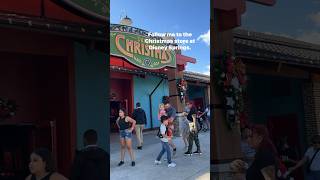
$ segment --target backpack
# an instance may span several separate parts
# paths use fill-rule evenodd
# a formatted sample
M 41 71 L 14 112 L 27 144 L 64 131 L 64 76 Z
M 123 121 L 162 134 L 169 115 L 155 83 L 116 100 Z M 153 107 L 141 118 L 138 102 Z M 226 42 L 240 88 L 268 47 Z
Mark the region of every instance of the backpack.
M 161 138 L 159 139 L 163 138 L 163 135 L 161 133 L 160 126 L 158 129 L 157 137 Z M 167 126 L 166 129 L 165 134 L 167 134 L 168 128 Z

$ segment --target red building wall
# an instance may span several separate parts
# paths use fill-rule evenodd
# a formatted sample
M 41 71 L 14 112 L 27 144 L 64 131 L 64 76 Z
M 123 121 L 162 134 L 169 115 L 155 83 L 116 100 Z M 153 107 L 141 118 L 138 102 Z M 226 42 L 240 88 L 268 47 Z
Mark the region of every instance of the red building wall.
M 75 112 L 72 110 L 74 103 L 72 99 L 74 92 L 72 81 L 73 68 L 72 53 L 73 44 L 69 40 L 53 36 L 50 36 L 39 33 L 29 33 L 27 35 L 24 31 L 0 29 L 0 80 L 1 84 L 0 93 L 0 97 L 13 99 L 17 102 L 19 109 L 16 116 L 9 120 L 8 122 L 16 124 L 25 123 L 32 123 L 35 127 L 35 133 L 33 138 L 35 142 L 34 147 L 44 147 L 51 148 L 51 139 L 50 120 L 56 120 L 56 126 L 57 132 L 56 136 L 57 144 L 57 149 L 58 171 L 68 176 L 74 151 L 76 138 L 74 129 L 75 125 Z
M 4 0 L 0 1 L 0 12 L 5 13 L 15 14 L 27 16 L 40 17 L 43 12 L 44 18 L 60 20 L 61 21 L 65 21 L 90 24 L 95 24 L 94 22 L 90 21 L 78 16 L 71 13 L 59 6 L 54 3 L 50 0 L 25 0 L 24 1 L 20 0 Z M 42 10 L 42 1 L 43 1 L 43 6 L 44 8 Z

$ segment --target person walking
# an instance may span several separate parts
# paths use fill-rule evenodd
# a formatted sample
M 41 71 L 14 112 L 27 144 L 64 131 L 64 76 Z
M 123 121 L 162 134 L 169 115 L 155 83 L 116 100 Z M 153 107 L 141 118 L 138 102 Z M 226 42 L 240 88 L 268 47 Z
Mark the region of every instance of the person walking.
M 161 159 L 164 153 L 168 154 L 167 155 L 168 168 L 169 167 L 175 167 L 176 165 L 176 164 L 172 162 L 171 157 L 171 152 L 168 141 L 169 142 L 167 134 L 168 130 L 167 132 L 168 128 L 167 127 L 169 123 L 169 119 L 171 119 L 167 116 L 161 116 L 161 121 L 159 137 L 161 141 L 162 149 L 157 157 L 155 161 L 156 166 L 157 165 L 161 164 Z
M 187 102 L 185 107 L 184 110 L 184 114 L 183 112 L 184 117 L 181 124 L 181 131 L 182 139 L 184 143 L 185 146 L 184 149 L 186 152 L 188 149 L 188 138 L 190 131 L 189 126 L 189 122 L 187 118 L 187 116 L 190 111 L 189 106 L 189 102 Z
M 189 108 L 189 102 L 186 102 L 186 105 L 184 109 L 184 112 L 189 113 L 190 109 Z
M 60 174 L 55 171 L 53 158 L 51 153 L 48 149 L 42 148 L 40 148 L 35 150 L 31 153 L 30 158 L 29 169 L 31 174 L 25 179 L 28 180 L 67 180 L 67 178 Z
M 289 168 L 289 173 L 293 172 L 304 164 L 307 164 L 307 180 L 319 180 L 320 178 L 320 135 L 314 135 L 311 140 L 312 144 L 307 150 L 303 158 L 293 167 Z
M 200 144 L 198 136 L 197 125 L 197 123 L 195 119 L 193 118 L 195 117 L 197 113 L 197 109 L 194 105 L 193 102 L 189 102 L 189 106 L 188 104 L 190 110 L 187 116 L 189 123 L 195 123 L 195 127 L 194 129 L 190 131 L 188 138 L 188 148 L 187 152 L 184 153 L 184 155 L 188 155 L 190 156 L 194 153 L 194 154 L 198 154 L 201 155 L 202 153 L 200 148 Z M 192 154 L 193 145 L 193 141 L 194 141 L 197 147 L 197 150 L 194 152 Z
M 120 140 L 121 150 L 120 157 L 120 161 L 118 164 L 118 166 L 120 166 L 124 164 L 125 149 L 127 148 L 128 151 L 132 162 L 131 163 L 132 166 L 135 166 L 135 160 L 134 153 L 132 149 L 132 132 L 134 129 L 136 122 L 136 121 L 128 116 L 125 110 L 121 108 L 119 111 L 119 116 L 116 122 L 118 127 L 119 127 L 120 133 Z
M 138 140 L 138 144 L 137 149 L 142 150 L 143 140 L 143 131 L 144 127 L 147 123 L 146 114 L 145 112 L 141 107 L 140 101 L 136 103 L 136 108 L 133 112 L 132 117 L 135 121 L 136 120 L 135 130 L 137 139 Z
M 206 124 L 206 130 L 209 130 L 210 128 L 210 105 L 207 105 L 202 115 L 200 115 L 200 117 L 203 116 L 204 123 Z
M 77 153 L 74 159 L 74 161 L 71 170 L 71 180 L 85 180 L 90 179 L 101 180 L 105 180 L 109 179 L 109 176 L 107 172 L 109 167 L 109 157 L 108 153 L 97 145 L 98 137 L 97 133 L 94 129 L 90 129 L 84 132 L 83 138 L 84 148 Z
M 245 162 L 241 160 L 236 160 L 232 162 L 230 166 L 232 170 L 239 172 L 245 172 L 246 180 L 276 180 L 276 169 L 279 163 L 277 162 L 279 161 L 276 148 L 272 142 L 269 137 L 268 131 L 266 127 L 262 125 L 254 125 L 251 129 L 251 134 L 248 135 L 248 141 L 250 146 L 255 149 L 256 153 L 253 161 L 250 166 Z
M 174 128 L 174 121 L 176 117 L 176 109 L 174 107 L 173 108 L 169 102 L 166 102 L 165 105 L 165 109 L 166 113 L 169 118 L 168 127 L 168 135 L 167 133 L 169 144 L 173 150 L 173 157 L 177 156 L 176 155 L 176 152 L 177 150 L 175 145 L 172 140 L 173 136 Z

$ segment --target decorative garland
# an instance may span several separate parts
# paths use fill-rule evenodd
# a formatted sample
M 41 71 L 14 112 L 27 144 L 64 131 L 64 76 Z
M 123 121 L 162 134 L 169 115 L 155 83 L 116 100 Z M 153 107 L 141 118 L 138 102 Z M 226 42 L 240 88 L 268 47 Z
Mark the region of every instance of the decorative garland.
M 0 120 L 5 120 L 16 115 L 17 107 L 16 103 L 14 102 L 16 101 L 5 99 L 0 98 Z
M 234 129 L 239 122 L 242 127 L 246 122 L 246 116 L 244 110 L 244 100 L 243 96 L 245 91 L 246 85 L 246 75 L 245 66 L 242 62 L 240 58 L 236 58 L 232 56 L 232 55 L 228 53 L 224 53 L 224 55 L 220 58 L 220 61 L 214 63 L 214 67 L 215 85 L 220 96 L 223 97 L 224 106 L 226 110 L 226 118 L 229 129 Z
M 180 98 L 180 102 L 182 103 L 185 98 L 187 89 L 187 84 L 186 80 L 182 79 L 178 79 L 177 82 L 177 88 L 178 94 Z

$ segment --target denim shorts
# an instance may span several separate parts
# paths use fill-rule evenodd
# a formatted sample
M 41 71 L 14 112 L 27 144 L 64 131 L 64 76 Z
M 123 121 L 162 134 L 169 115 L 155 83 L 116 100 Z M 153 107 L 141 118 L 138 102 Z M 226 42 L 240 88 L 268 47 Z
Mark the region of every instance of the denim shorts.
M 131 132 L 127 129 L 123 130 L 120 130 L 120 138 L 126 138 L 131 139 L 132 137 L 132 132 Z

